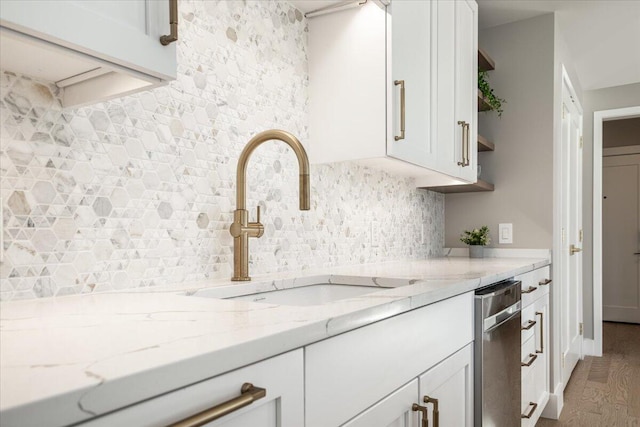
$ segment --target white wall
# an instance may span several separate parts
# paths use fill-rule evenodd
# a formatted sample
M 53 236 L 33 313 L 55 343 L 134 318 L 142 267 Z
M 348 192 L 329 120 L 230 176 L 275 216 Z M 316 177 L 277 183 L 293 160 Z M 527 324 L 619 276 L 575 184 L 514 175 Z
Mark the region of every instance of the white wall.
M 640 83 L 607 88 L 584 92 L 584 149 L 583 186 L 584 190 L 583 209 L 583 224 L 585 232 L 583 266 L 584 305 L 583 310 L 584 316 L 585 338 L 593 338 L 593 238 L 592 234 L 593 222 L 593 118 L 593 112 L 605 110 L 636 106 L 640 106 Z
M 482 166 L 482 179 L 495 183 L 495 192 L 482 193 L 448 194 L 445 198 L 445 243 L 447 247 L 463 247 L 458 237 L 463 230 L 487 224 L 492 231 L 492 247 L 528 248 L 552 248 L 553 217 L 552 212 L 553 156 L 554 48 L 554 14 L 549 14 L 480 31 L 479 44 L 495 61 L 497 69 L 489 72 L 490 83 L 498 96 L 506 99 L 503 116 L 499 118 L 493 113 L 479 113 L 479 133 L 495 143 L 495 152 L 480 153 L 479 162 Z M 498 245 L 497 228 L 500 222 L 513 223 L 514 241 L 513 245 Z

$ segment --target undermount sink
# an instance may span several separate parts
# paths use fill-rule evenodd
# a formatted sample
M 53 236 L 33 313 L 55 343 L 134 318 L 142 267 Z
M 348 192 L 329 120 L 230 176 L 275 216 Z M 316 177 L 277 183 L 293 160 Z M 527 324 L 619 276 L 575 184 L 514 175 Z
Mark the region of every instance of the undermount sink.
M 252 293 L 228 297 L 222 299 L 237 300 L 242 300 L 261 303 L 266 303 L 279 305 L 302 306 L 308 306 L 319 305 L 359 296 L 386 289 L 388 287 L 355 285 L 324 283 L 318 283 L 305 286 Z M 195 293 L 194 296 L 207 297 L 217 297 L 214 290 L 206 290 Z

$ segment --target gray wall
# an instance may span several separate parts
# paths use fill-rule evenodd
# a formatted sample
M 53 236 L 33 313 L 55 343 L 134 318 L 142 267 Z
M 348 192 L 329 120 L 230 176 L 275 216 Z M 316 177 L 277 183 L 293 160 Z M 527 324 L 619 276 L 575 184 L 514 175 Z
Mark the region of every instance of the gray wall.
M 479 37 L 479 45 L 496 61 L 496 70 L 489 72 L 490 82 L 497 95 L 507 100 L 501 119 L 492 113 L 479 113 L 479 133 L 495 142 L 495 152 L 480 153 L 479 162 L 482 166 L 481 178 L 495 184 L 495 191 L 483 193 L 450 194 L 445 197 L 445 243 L 447 247 L 464 247 L 458 238 L 463 230 L 487 224 L 492 232 L 492 247 L 526 248 L 552 248 L 553 216 L 552 212 L 553 156 L 554 46 L 554 16 L 550 14 L 481 31 Z M 498 245 L 497 228 L 501 222 L 513 223 L 514 241 L 512 245 Z
M 592 236 L 593 222 L 593 114 L 597 111 L 635 106 L 640 106 L 640 83 L 607 88 L 584 92 L 584 114 L 583 139 L 584 143 L 583 192 L 583 227 L 585 231 L 583 266 L 583 284 L 584 304 L 583 311 L 585 330 L 585 338 L 593 338 L 593 282 L 592 278 L 593 268 L 593 240 Z
M 627 146 L 640 145 L 640 118 L 632 118 L 627 119 L 607 121 L 603 123 L 603 146 L 607 148 Z

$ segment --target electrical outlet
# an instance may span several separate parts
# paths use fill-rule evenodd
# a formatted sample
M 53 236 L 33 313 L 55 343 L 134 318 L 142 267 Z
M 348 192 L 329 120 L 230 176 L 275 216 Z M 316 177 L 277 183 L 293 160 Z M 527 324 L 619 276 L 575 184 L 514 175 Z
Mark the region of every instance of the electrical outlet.
M 371 239 L 370 239 L 372 248 L 373 247 L 377 247 L 379 246 L 380 238 L 380 226 L 378 221 L 372 221 L 371 224 Z
M 513 223 L 502 223 L 498 225 L 499 241 L 500 244 L 513 244 Z

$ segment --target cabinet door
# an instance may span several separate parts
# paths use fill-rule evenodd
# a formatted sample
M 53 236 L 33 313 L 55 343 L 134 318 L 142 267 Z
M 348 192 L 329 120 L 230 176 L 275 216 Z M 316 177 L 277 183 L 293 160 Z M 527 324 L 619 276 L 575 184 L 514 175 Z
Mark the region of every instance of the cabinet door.
M 432 138 L 436 148 L 438 161 L 443 172 L 470 182 L 477 181 L 477 132 L 476 128 L 477 102 L 477 4 L 472 0 L 434 2 L 434 10 L 437 17 L 434 24 L 434 56 L 437 60 L 434 69 L 435 95 L 432 101 L 436 118 Z M 458 165 L 468 156 L 469 166 Z M 464 138 L 468 138 L 468 147 L 464 143 Z M 467 128 L 461 123 L 469 124 Z
M 46 0 L 3 0 L 0 18 L 0 25 L 30 36 L 101 59 L 110 63 L 163 79 L 173 79 L 176 75 L 176 56 L 175 43 L 163 47 L 159 41 L 159 36 L 169 33 L 169 0 L 134 0 L 120 1 L 98 0 L 87 1 L 79 0 L 56 1 Z
M 469 344 L 419 377 L 419 388 L 421 404 L 429 407 L 429 425 L 434 427 L 433 412 L 435 404 L 424 402 L 425 396 L 437 400 L 439 415 L 439 426 L 454 427 L 473 427 L 473 348 L 473 344 Z
M 184 420 L 191 416 L 239 396 L 242 384 L 247 382 L 266 390 L 266 396 L 215 421 L 206 424 L 207 426 L 242 427 L 250 426 L 271 427 L 299 427 L 304 425 L 303 402 L 304 397 L 303 382 L 303 350 L 299 349 L 231 372 L 126 408 L 83 424 L 84 427 L 136 426 L 145 427 L 161 427 Z
M 436 166 L 435 155 L 430 136 L 431 110 L 431 35 L 430 30 L 432 1 L 394 0 L 388 8 L 387 21 L 387 36 L 391 41 L 387 61 L 392 67 L 388 73 L 389 101 L 388 116 L 387 155 L 421 166 L 430 167 Z M 404 116 L 405 130 L 403 139 L 401 128 L 403 112 Z M 404 106 L 401 98 L 402 84 L 395 83 L 404 82 Z
M 455 133 L 454 142 L 456 165 L 458 169 L 457 176 L 467 181 L 477 182 L 477 54 L 478 50 L 477 45 L 477 5 L 474 0 L 452 1 L 455 6 L 455 87 L 454 91 L 455 101 Z M 468 158 L 468 166 L 463 166 L 457 163 L 463 159 L 463 155 Z M 463 121 L 469 125 L 464 131 L 462 126 L 458 125 L 458 121 Z M 464 137 L 468 138 L 467 144 L 463 147 L 463 141 Z
M 412 411 L 412 405 L 418 402 L 418 380 L 415 379 L 351 420 L 343 425 L 343 427 L 369 427 L 373 426 L 388 427 L 411 427 L 418 426 L 418 413 Z

